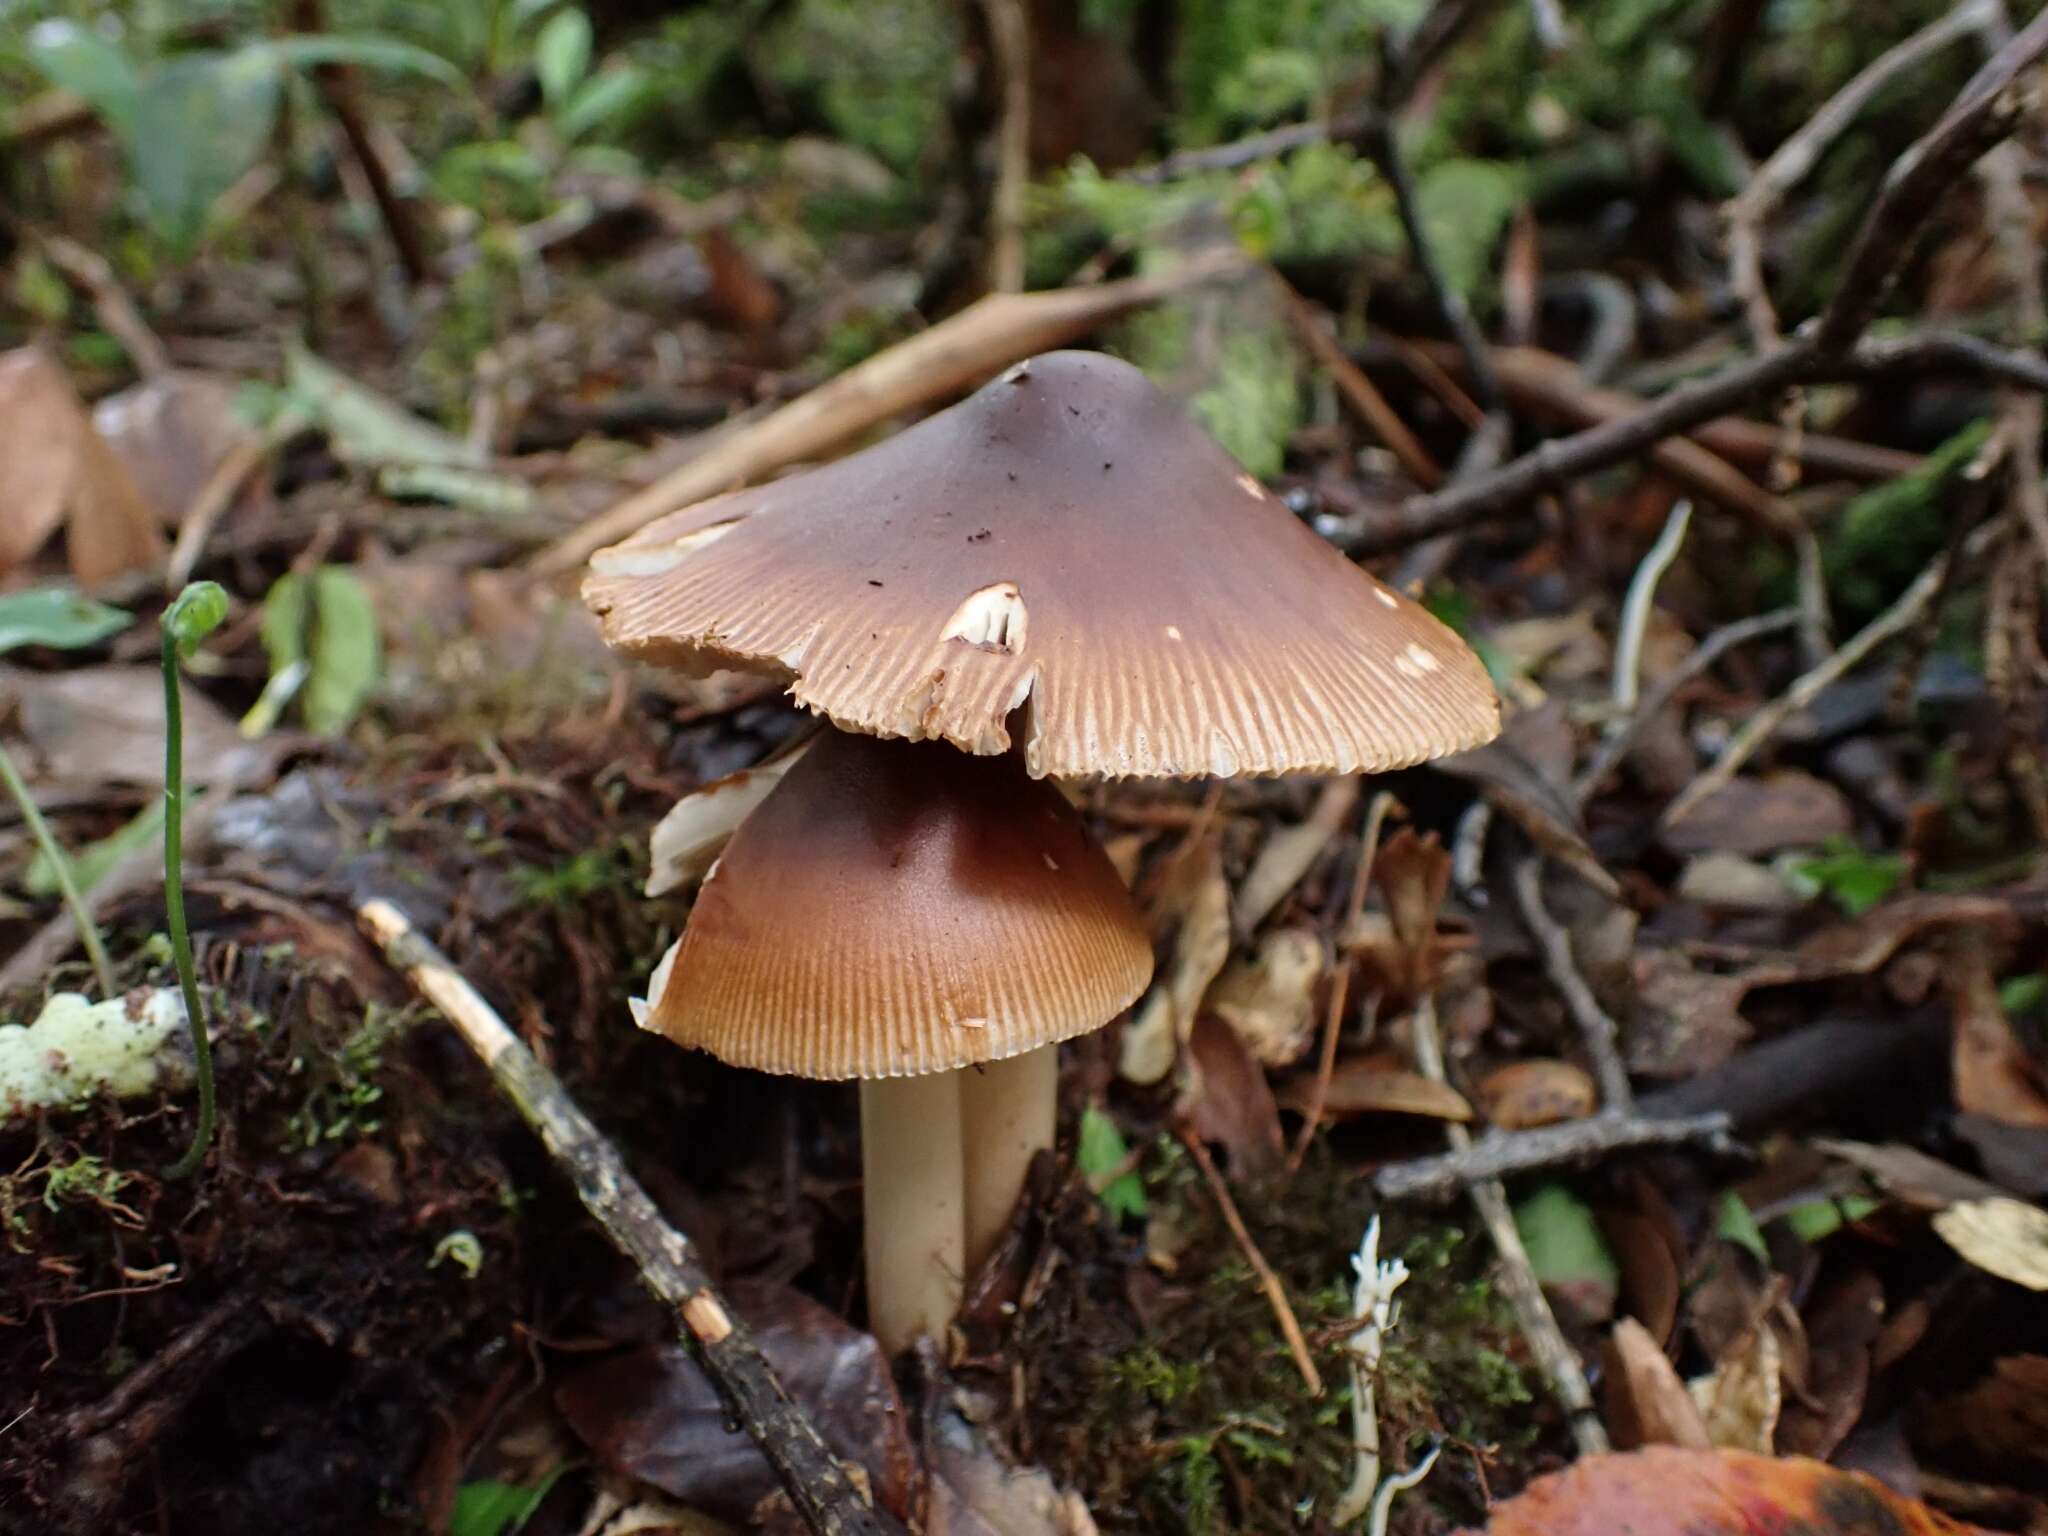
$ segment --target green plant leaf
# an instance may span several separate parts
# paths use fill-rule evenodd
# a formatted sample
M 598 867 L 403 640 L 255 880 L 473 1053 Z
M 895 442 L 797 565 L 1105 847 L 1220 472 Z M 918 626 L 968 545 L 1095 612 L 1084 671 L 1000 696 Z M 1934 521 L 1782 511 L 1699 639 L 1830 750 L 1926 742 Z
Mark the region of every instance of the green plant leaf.
M 247 45 L 246 51 L 264 50 L 289 67 L 302 70 L 328 64 L 346 64 L 425 76 L 447 83 L 459 83 L 463 76 L 445 57 L 400 39 L 371 35 L 312 34 L 291 36 Z
M 281 72 L 278 56 L 262 46 L 227 54 L 195 53 L 176 56 L 153 71 L 142 87 L 128 146 L 136 180 L 154 226 L 176 249 L 189 250 L 197 243 L 214 202 L 258 161 L 269 144 L 279 104 Z
M 90 892 L 106 874 L 132 851 L 152 846 L 160 835 L 164 806 L 161 797 L 153 798 L 123 826 L 74 854 L 66 853 L 76 886 L 83 892 Z M 45 853 L 40 850 L 23 877 L 23 886 L 27 893 L 40 899 L 58 894 L 60 887 L 57 871 Z
M 120 631 L 129 624 L 132 615 L 62 587 L 42 587 L 0 596 L 0 655 L 29 644 L 69 650 L 92 645 Z
M 577 90 L 558 120 L 558 131 L 564 139 L 573 141 L 596 129 L 605 126 L 637 105 L 650 88 L 650 76 L 635 66 L 627 65 L 607 69 L 584 82 Z
M 1091 1182 L 1105 1178 L 1124 1164 L 1129 1157 L 1129 1148 L 1113 1119 L 1099 1107 L 1091 1105 L 1083 1109 L 1076 1157 L 1080 1170 Z M 1149 1207 L 1142 1181 L 1133 1170 L 1126 1170 L 1107 1181 L 1099 1191 L 1099 1197 L 1111 1218 L 1144 1217 Z
M 180 657 L 189 658 L 204 638 L 215 630 L 226 618 L 228 610 L 227 594 L 219 584 L 211 581 L 189 583 L 160 618 L 161 629 L 173 638 Z
M 1850 916 L 1860 916 L 1888 898 L 1910 872 L 1910 860 L 1901 853 L 1864 853 L 1845 839 L 1835 839 L 1820 855 L 1790 860 L 1787 867 L 1795 888 L 1807 894 L 1825 893 Z
M 1468 299 L 1478 290 L 1491 270 L 1493 251 L 1521 199 L 1521 180 L 1510 167 L 1496 162 L 1460 158 L 1437 164 L 1421 177 L 1416 191 L 1422 218 L 1450 286 Z
M 324 735 L 338 734 L 353 720 L 379 675 L 381 646 L 374 605 L 367 587 L 347 568 L 323 565 L 309 577 L 291 572 L 274 583 L 265 599 L 261 634 L 280 708 L 291 692 L 278 681 L 303 670 L 303 682 L 296 690 L 301 715 L 309 730 Z
M 1582 1318 L 1595 1319 L 1610 1316 L 1620 1279 L 1618 1266 L 1601 1233 L 1593 1210 L 1565 1184 L 1546 1183 L 1514 1207 L 1513 1215 L 1536 1277 L 1550 1293 L 1570 1300 L 1573 1308 Z
M 588 71 L 592 55 L 594 35 L 589 18 L 581 9 L 571 7 L 558 12 L 542 28 L 536 41 L 534 62 L 544 101 L 551 112 L 561 112 Z
M 286 383 L 295 404 L 327 431 L 333 452 L 345 462 L 360 464 L 433 464 L 480 465 L 483 455 L 467 444 L 420 419 L 331 366 L 294 341 L 286 348 Z
M 120 139 L 131 135 L 142 84 L 132 63 L 120 48 L 68 19 L 52 18 L 39 23 L 30 31 L 27 47 L 29 58 L 53 85 L 82 95 Z
M 523 1527 L 545 1498 L 566 1467 L 557 1467 L 532 1488 L 521 1487 L 495 1480 L 482 1480 L 462 1485 L 457 1491 L 454 1508 L 447 1527 L 449 1536 L 507 1536 Z
M 1730 1190 L 1723 1195 L 1716 1212 L 1716 1231 L 1717 1235 L 1745 1249 L 1768 1269 L 1771 1262 L 1765 1237 L 1752 1212 L 1739 1195 Z

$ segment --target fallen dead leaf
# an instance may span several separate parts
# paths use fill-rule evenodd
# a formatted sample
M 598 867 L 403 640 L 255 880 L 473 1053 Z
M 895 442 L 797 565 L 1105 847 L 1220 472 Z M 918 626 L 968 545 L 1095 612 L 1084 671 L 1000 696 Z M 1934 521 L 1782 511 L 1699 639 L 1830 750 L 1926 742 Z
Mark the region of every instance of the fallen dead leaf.
M 142 495 L 127 468 L 102 439 L 60 365 L 39 349 L 30 347 L 0 354 L 0 509 L 0 572 L 23 564 L 35 556 L 61 522 L 67 524 L 67 552 L 74 576 L 87 588 L 98 588 L 125 572 L 152 567 L 165 554 L 161 523 Z
M 101 437 L 126 467 L 162 524 L 176 527 L 222 460 L 232 451 L 255 440 L 260 433 L 236 411 L 237 383 L 229 377 L 192 370 L 174 370 L 154 375 L 95 403 L 90 419 Z
M 1249 936 L 1298 884 L 1344 826 L 1361 795 L 1361 779 L 1353 775 L 1328 780 L 1307 817 L 1275 828 L 1268 836 L 1239 887 L 1233 904 L 1239 933 Z
M 1933 1218 L 1934 1229 L 1955 1251 L 1979 1269 L 2034 1291 L 2048 1291 L 2048 1209 L 2001 1196 L 1957 1203 Z
M 29 744 L 36 780 L 91 785 L 111 783 L 161 785 L 165 766 L 163 682 L 159 668 L 108 666 L 44 674 L 0 667 L 0 694 L 13 698 L 19 728 Z M 286 746 L 277 740 L 245 741 L 227 715 L 197 690 L 187 688 L 183 702 L 185 758 L 188 784 L 251 783 L 265 776 Z
M 2035 1483 L 2048 1475 L 2048 1355 L 2024 1354 L 1997 1359 L 1990 1372 L 1961 1392 L 1930 1407 L 1919 1430 L 1931 1444 L 1974 1464 L 2009 1470 Z
M 1980 1528 L 1962 1524 L 1891 1492 L 1876 1481 L 1804 1458 L 1775 1458 L 1738 1452 L 1654 1447 L 1635 1452 L 1587 1457 L 1562 1472 L 1538 1480 L 1494 1512 L 1482 1536 L 1766 1536 L 1981 1536 Z
M 1198 1137 L 1226 1148 L 1234 1174 L 1255 1177 L 1275 1171 L 1284 1157 L 1284 1142 L 1277 1106 L 1262 1068 L 1234 1029 L 1206 1011 L 1195 1020 L 1183 1059 L 1186 1068 L 1177 1110 Z
M 1717 851 L 1756 856 L 1818 844 L 1854 829 L 1853 811 L 1841 791 L 1825 781 L 1795 770 L 1783 770 L 1760 777 L 1739 777 L 1698 802 L 1679 823 L 1664 830 L 1664 842 L 1677 854 L 1694 854 Z
M 588 1361 L 570 1371 L 556 1387 L 555 1400 L 574 1431 L 605 1464 L 718 1517 L 744 1522 L 755 1506 L 781 1487 L 753 1439 L 728 1429 L 729 1411 L 683 1345 L 649 1345 Z M 785 1285 L 736 1281 L 727 1291 L 736 1311 L 748 1320 L 765 1357 L 835 1453 L 864 1467 L 877 1503 L 900 1516 L 907 1512 L 915 1451 L 886 1358 L 872 1337 L 853 1329 L 834 1313 Z
M 1957 1169 L 1914 1148 L 1897 1143 L 1875 1144 L 1828 1138 L 1814 1138 L 1814 1149 L 1853 1165 L 1874 1180 L 1890 1197 L 1918 1210 L 1937 1211 L 1954 1204 L 2004 1197 L 1998 1186 Z
M 1001 1459 L 981 1432 L 950 1403 L 941 1403 L 927 1416 L 925 1449 L 931 1478 L 925 1536 L 1098 1536 L 1095 1523 L 1077 1494 L 1059 1489 L 1048 1474 L 1038 1469 L 1014 1467 Z
M 1721 975 L 1703 971 L 1677 950 L 1644 948 L 1630 956 L 1629 968 L 1636 998 L 1625 1032 L 1626 1057 L 1630 1071 L 1652 1077 L 1687 1078 L 1722 1064 L 1750 1039 L 1754 1031 L 1740 1009 L 1754 983 L 1749 974 Z
M 1404 1114 L 1464 1123 L 1474 1119 L 1472 1107 L 1454 1088 L 1411 1071 L 1387 1065 L 1388 1057 L 1355 1057 L 1339 1063 L 1332 1073 L 1324 1106 L 1325 1115 L 1342 1117 L 1381 1113 Z M 1305 1112 L 1313 1087 L 1299 1076 L 1286 1085 L 1281 1099 L 1287 1108 Z
M 1489 801 L 1512 818 L 1537 845 L 1603 894 L 1618 898 L 1621 889 L 1586 842 L 1576 804 L 1565 786 L 1570 774 L 1570 733 L 1561 707 L 1551 703 L 1537 709 L 1518 711 L 1509 717 L 1500 736 L 1485 746 L 1439 760 L 1433 768 L 1479 787 Z M 1551 743 L 1560 733 L 1565 747 L 1561 761 Z
M 1789 961 L 1766 961 L 1743 973 L 1753 986 L 1820 980 L 1871 974 L 1889 962 L 1900 949 L 1941 929 L 1964 925 L 1984 928 L 1992 942 L 2011 942 L 2018 935 L 2019 923 L 2011 903 L 2001 898 L 1971 895 L 1923 894 L 1892 900 L 1854 920 L 1823 931 L 1802 944 Z
M 1273 1067 L 1289 1066 L 1299 1059 L 1316 1033 L 1315 992 L 1324 970 L 1325 946 L 1313 929 L 1287 927 L 1274 930 L 1261 939 L 1252 956 L 1232 962 L 1211 986 L 1203 1007 L 1229 1024 L 1259 1063 Z
M 1486 1120 L 1505 1130 L 1525 1129 L 1584 1117 L 1594 1112 L 1598 1104 L 1598 1090 L 1587 1072 L 1570 1063 L 1552 1059 L 1527 1059 L 1499 1068 L 1475 1086 L 1474 1097 Z
M 1964 942 L 1950 958 L 1949 972 L 1952 1009 L 1952 1072 L 1957 1109 L 2020 1128 L 2048 1128 L 2048 1097 L 2037 1080 L 2031 1057 L 2014 1034 L 2003 1009 L 1985 945 Z
M 1883 1285 L 1868 1270 L 1856 1269 L 1826 1287 L 1807 1306 L 1803 1317 L 1808 1349 L 1802 1390 L 1789 1394 L 1780 1417 L 1775 1449 L 1783 1453 L 1829 1459 L 1861 1418 L 1872 1373 L 1872 1352 L 1885 1320 Z
M 1658 1444 L 1707 1449 L 1712 1444 L 1697 1405 L 1673 1365 L 1647 1329 L 1632 1318 L 1623 1317 L 1614 1327 L 1605 1345 L 1606 1370 L 1602 1382 L 1604 1415 L 1616 1445 L 1624 1450 Z

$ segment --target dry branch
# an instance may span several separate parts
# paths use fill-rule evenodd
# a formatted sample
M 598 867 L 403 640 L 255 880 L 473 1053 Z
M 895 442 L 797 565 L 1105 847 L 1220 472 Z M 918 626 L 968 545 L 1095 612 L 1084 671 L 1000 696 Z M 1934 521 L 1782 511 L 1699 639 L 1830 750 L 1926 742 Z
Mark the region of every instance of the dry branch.
M 1680 1117 L 1655 1118 L 1610 1114 L 1523 1131 L 1490 1133 L 1452 1152 L 1385 1166 L 1374 1177 L 1374 1189 L 1383 1200 L 1447 1201 L 1470 1184 L 1589 1161 L 1613 1152 L 1696 1144 L 1724 1154 L 1738 1152 L 1727 1113 L 1714 1111 Z
M 700 1363 L 733 1414 L 759 1445 L 801 1517 L 817 1536 L 885 1536 L 895 1525 L 865 1501 L 801 1408 L 789 1396 L 744 1324 L 720 1298 L 692 1243 L 668 1224 L 612 1146 L 477 991 L 392 903 L 375 898 L 359 908 L 358 918 L 392 965 L 449 1018 L 575 1185 L 581 1200 L 614 1244 L 635 1263 L 648 1287 L 674 1311 Z

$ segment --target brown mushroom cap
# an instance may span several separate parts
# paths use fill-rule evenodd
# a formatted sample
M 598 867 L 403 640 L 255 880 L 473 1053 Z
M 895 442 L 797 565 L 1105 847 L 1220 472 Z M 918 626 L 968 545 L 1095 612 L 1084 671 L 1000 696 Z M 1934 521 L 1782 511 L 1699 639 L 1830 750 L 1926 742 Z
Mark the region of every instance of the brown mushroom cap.
M 1498 732 L 1498 700 L 1478 659 L 1450 629 L 1343 558 L 1284 508 L 1137 369 L 1099 353 L 1055 352 L 1017 366 L 967 400 L 866 450 L 807 473 L 712 499 L 669 516 L 593 557 L 583 593 L 615 646 L 654 662 L 695 668 L 748 667 L 790 677 L 792 697 L 846 729 L 1000 754 L 1011 744 L 1007 717 L 1025 707 L 1024 761 L 1031 775 L 1219 775 L 1388 770 L 1481 744 Z
M 1031 780 L 1014 757 L 968 757 L 948 748 L 825 732 L 736 831 L 699 896 L 646 1027 L 743 1067 L 814 1078 L 903 1077 L 999 1060 L 1100 1027 L 1137 997 L 1151 977 L 1152 953 L 1145 927 L 1117 874 L 1065 799 L 1049 785 Z

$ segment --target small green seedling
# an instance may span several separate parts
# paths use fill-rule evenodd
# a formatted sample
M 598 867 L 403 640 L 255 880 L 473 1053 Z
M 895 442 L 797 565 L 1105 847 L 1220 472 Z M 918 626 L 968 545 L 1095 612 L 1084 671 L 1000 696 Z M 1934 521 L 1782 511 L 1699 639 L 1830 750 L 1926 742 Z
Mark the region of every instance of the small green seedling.
M 165 1171 L 168 1177 L 187 1177 L 201 1164 L 211 1139 L 215 1115 L 215 1090 L 207 1027 L 197 985 L 182 890 L 182 708 L 179 677 L 180 663 L 195 652 L 200 642 L 224 621 L 228 607 L 226 592 L 215 582 L 190 583 L 162 616 L 162 669 L 165 693 L 166 758 L 164 812 L 164 856 L 166 911 L 174 958 L 193 1042 L 200 1111 L 192 1143 L 185 1154 Z

